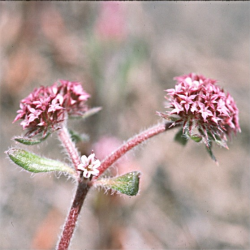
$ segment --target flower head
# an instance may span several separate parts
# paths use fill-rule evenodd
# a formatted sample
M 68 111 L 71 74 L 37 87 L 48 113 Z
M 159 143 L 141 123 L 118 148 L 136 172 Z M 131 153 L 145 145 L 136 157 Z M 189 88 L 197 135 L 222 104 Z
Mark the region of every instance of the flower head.
M 234 100 L 229 93 L 226 94 L 223 89 L 219 88 L 216 84 L 216 81 L 197 74 L 192 73 L 187 75 L 177 77 L 173 78 L 177 81 L 175 88 L 166 90 L 167 94 L 165 98 L 169 101 L 167 107 L 169 110 L 165 113 L 157 113 L 161 116 L 174 121 L 174 124 L 183 124 L 183 133 L 188 137 L 197 140 L 197 136 L 205 142 L 206 146 L 210 148 L 210 141 L 214 141 L 223 146 L 226 147 L 226 135 L 230 136 L 233 131 L 235 133 L 240 131 L 238 116 L 238 110 Z
M 28 129 L 27 136 L 32 137 L 42 132 L 44 137 L 47 132 L 59 129 L 62 123 L 68 115 L 82 115 L 87 109 L 86 102 L 90 95 L 85 92 L 82 88 L 81 84 L 77 82 L 72 82 L 61 80 L 55 83 L 51 86 L 46 87 L 42 86 L 36 89 L 27 97 L 21 101 L 20 106 L 20 110 L 17 111 L 18 115 L 16 117 L 13 122 L 22 119 L 24 120 L 21 123 L 23 129 Z
M 85 178 L 89 178 L 92 176 L 90 175 L 98 176 L 99 172 L 98 168 L 100 167 L 101 163 L 99 160 L 95 159 L 95 154 L 93 153 L 88 156 L 84 155 L 81 157 L 81 164 L 78 165 L 78 170 L 83 171 L 83 175 Z

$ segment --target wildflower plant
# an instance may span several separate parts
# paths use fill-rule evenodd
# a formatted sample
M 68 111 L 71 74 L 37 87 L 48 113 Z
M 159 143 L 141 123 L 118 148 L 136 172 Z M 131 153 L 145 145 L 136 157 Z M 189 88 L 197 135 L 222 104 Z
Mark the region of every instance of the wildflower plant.
M 136 135 L 124 143 L 101 161 L 96 158 L 94 151 L 88 156 L 79 154 L 74 142 L 83 139 L 75 132 L 67 128 L 67 121 L 69 117 L 78 117 L 84 119 L 99 112 L 101 108 L 89 108 L 87 102 L 90 96 L 82 87 L 81 83 L 61 80 L 48 87 L 43 86 L 34 90 L 29 96 L 22 100 L 14 122 L 21 120 L 21 125 L 26 132 L 24 136 L 15 137 L 14 140 L 25 145 L 34 145 L 46 140 L 51 133 L 56 132 L 71 161 L 71 166 L 56 160 L 45 158 L 20 148 L 12 147 L 6 153 L 12 161 L 24 169 L 33 173 L 58 171 L 68 175 L 74 179 L 77 184 L 76 192 L 60 238 L 57 246 L 57 250 L 68 249 L 84 201 L 88 192 L 91 187 L 100 187 L 131 196 L 137 195 L 139 188 L 140 172 L 136 171 L 129 172 L 124 175 L 104 178 L 103 173 L 114 163 L 127 152 L 148 139 L 173 128 L 181 127 L 174 138 L 185 146 L 188 139 L 204 143 L 211 157 L 216 161 L 211 149 L 213 141 L 227 149 L 227 137 L 234 133 L 240 132 L 237 107 L 232 97 L 216 85 L 216 81 L 197 74 L 190 74 L 174 78 L 177 82 L 175 88 L 166 90 L 166 112 L 157 112 L 157 114 L 164 118 L 164 121 Z

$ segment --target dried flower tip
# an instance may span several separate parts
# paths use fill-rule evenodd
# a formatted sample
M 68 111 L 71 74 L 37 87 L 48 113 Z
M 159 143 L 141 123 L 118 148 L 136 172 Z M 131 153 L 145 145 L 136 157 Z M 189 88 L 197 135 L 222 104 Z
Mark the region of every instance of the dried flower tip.
M 83 171 L 83 175 L 85 178 L 89 178 L 92 176 L 90 175 L 98 176 L 99 172 L 98 168 L 100 167 L 101 163 L 99 160 L 95 159 L 95 154 L 93 153 L 88 156 L 84 155 L 81 157 L 81 164 L 78 165 L 78 169 L 79 171 Z

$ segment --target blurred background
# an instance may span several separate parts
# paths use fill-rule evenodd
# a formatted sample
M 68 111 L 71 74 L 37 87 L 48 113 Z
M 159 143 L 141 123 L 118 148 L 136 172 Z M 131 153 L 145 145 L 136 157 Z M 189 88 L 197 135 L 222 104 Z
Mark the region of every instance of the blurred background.
M 19 102 L 35 88 L 44 85 L 51 85 L 58 79 L 82 82 L 84 89 L 92 95 L 88 106 L 101 106 L 103 111 L 84 121 L 70 121 L 69 126 L 80 132 L 89 134 L 89 141 L 76 144 L 82 154 L 89 154 L 93 148 L 101 159 L 128 138 L 161 120 L 155 111 L 164 111 L 164 90 L 174 86 L 173 77 L 194 72 L 218 80 L 220 86 L 231 93 L 239 108 L 242 133 L 229 142 L 230 151 L 214 146 L 214 152 L 220 164 L 216 165 L 207 154 L 204 146 L 190 141 L 184 148 L 174 142 L 174 130 L 158 136 L 128 154 L 109 172 L 114 175 L 134 170 L 142 171 L 140 194 L 135 197 L 105 194 L 102 190 L 91 189 L 85 202 L 70 249 L 250 249 L 249 221 L 250 211 L 249 133 L 250 25 L 250 2 L 46 2 L 0 2 L 0 9 L 0 123 L 0 249 L 54 249 L 70 205 L 76 185 L 66 177 L 55 174 L 31 174 L 21 170 L 7 159 L 4 151 L 15 144 L 11 137 L 24 134 L 19 123 L 11 124 L 19 107 Z M 60 160 L 68 160 L 62 151 L 55 134 L 38 146 L 20 146 L 47 157 Z

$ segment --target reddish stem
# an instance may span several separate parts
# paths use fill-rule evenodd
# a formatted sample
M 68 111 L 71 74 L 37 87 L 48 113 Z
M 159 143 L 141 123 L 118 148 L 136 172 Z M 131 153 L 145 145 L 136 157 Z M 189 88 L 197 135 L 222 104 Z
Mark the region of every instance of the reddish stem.
M 72 141 L 68 131 L 66 127 L 64 127 L 58 131 L 58 134 L 61 141 L 67 152 L 70 157 L 72 162 L 74 165 L 76 172 L 78 167 L 78 166 L 80 163 L 80 157 L 78 152 L 76 148 L 74 143 Z
M 75 197 L 64 226 L 63 231 L 58 244 L 57 250 L 67 250 L 69 246 L 76 224 L 78 217 L 87 194 L 91 186 L 91 182 L 87 182 L 79 176 L 78 180 L 78 184 Z M 129 150 L 138 145 L 144 141 L 152 137 L 161 133 L 177 126 L 170 122 L 165 123 L 167 124 L 159 124 L 146 130 L 135 136 L 126 142 L 104 160 L 101 165 L 99 169 L 99 176 L 94 178 L 97 178 L 110 166 Z M 80 163 L 80 158 L 77 150 L 74 145 L 66 128 L 64 128 L 59 131 L 59 136 L 67 151 L 76 169 Z
M 109 167 L 122 156 L 128 151 L 130 150 L 141 143 L 152 137 L 172 128 L 173 128 L 179 125 L 173 125 L 173 122 L 168 122 L 164 124 L 158 124 L 152 127 L 145 131 L 144 131 L 130 139 L 122 145 L 115 151 L 103 160 L 100 167 L 99 168 L 99 175 L 93 179 L 96 179 Z
M 57 250 L 64 250 L 68 249 L 74 230 L 75 229 L 77 220 L 81 210 L 82 206 L 90 187 L 88 186 L 86 182 L 79 182 L 77 188 L 74 200 L 65 223 L 61 237 L 57 247 Z

